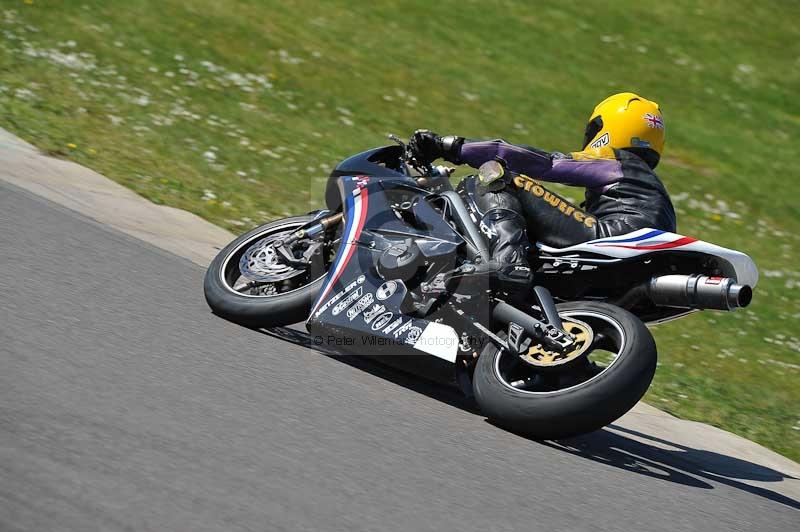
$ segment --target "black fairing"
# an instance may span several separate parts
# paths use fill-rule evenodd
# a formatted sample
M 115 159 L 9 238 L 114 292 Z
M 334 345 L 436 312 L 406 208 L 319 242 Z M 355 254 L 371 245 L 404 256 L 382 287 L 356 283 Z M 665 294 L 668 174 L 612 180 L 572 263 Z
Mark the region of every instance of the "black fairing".
M 454 376 L 453 370 L 459 347 L 459 335 L 453 327 L 434 321 L 439 318 L 438 311 L 417 293 L 422 280 L 442 270 L 451 270 L 456 266 L 458 250 L 465 241 L 429 203 L 436 196 L 418 187 L 412 178 L 384 167 L 372 168 L 380 175 L 364 176 L 364 164 L 356 174 L 332 178 L 339 196 L 345 203 L 342 240 L 317 300 L 306 323 L 308 330 L 322 342 L 330 342 L 341 352 L 365 355 L 381 355 L 383 362 L 389 362 L 413 371 L 425 366 L 427 375 Z M 401 263 L 395 258 L 404 256 L 409 252 L 412 260 Z
M 352 156 L 339 163 L 331 173 L 326 185 L 325 198 L 327 208 L 333 211 L 341 210 L 342 205 L 340 192 L 338 186 L 338 178 L 345 176 L 354 176 L 359 175 L 387 177 L 412 180 L 405 171 L 402 159 L 403 149 L 400 145 L 390 145 L 383 147 L 372 149 Z

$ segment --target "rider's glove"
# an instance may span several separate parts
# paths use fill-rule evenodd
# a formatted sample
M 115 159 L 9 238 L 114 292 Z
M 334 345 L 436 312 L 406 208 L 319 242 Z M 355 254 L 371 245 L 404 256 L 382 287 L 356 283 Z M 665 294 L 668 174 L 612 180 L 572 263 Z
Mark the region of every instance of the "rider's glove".
M 412 150 L 427 162 L 431 162 L 440 157 L 448 161 L 456 164 L 460 164 L 460 151 L 464 140 L 462 137 L 448 136 L 442 137 L 428 130 L 421 129 L 414 132 L 409 144 Z

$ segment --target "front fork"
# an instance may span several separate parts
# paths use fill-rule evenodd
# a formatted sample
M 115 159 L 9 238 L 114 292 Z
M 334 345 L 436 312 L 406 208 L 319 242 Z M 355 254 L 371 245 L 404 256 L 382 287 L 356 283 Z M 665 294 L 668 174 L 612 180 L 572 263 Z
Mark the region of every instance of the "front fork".
M 343 214 L 341 212 L 325 216 L 331 211 L 320 211 L 315 219 L 294 232 L 284 239 L 274 242 L 274 249 L 280 256 L 283 262 L 294 267 L 305 267 L 308 263 L 314 251 L 310 253 L 308 250 L 304 252 L 302 257 L 298 258 L 294 253 L 293 245 L 299 241 L 305 239 L 313 239 L 329 229 L 338 225 L 343 220 Z M 321 248 L 321 243 L 316 243 L 315 245 L 309 246 L 309 250 L 315 250 Z
M 290 244 L 304 238 L 312 238 L 325 231 L 339 224 L 343 218 L 343 213 L 339 212 L 331 215 L 325 215 L 331 211 L 320 211 L 315 219 L 291 234 L 284 242 L 284 244 Z

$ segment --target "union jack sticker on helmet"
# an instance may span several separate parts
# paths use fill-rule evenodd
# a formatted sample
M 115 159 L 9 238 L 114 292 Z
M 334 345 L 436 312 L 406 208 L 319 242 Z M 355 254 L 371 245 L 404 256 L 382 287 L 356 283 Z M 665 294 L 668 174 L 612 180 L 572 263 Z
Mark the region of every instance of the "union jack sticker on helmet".
M 643 117 L 649 127 L 655 129 L 664 129 L 663 119 L 660 116 L 649 113 L 646 113 Z

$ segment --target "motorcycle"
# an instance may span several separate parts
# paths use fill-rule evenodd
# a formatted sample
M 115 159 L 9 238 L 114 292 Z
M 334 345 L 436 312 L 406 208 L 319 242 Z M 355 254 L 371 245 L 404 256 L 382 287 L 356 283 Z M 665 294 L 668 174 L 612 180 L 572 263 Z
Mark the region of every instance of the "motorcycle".
M 209 267 L 204 280 L 205 298 L 215 314 L 248 327 L 267 328 L 303 322 L 317 343 L 333 344 L 337 352 L 369 355 L 396 366 L 455 384 L 464 394 L 474 398 L 482 413 L 498 425 L 539 439 L 556 439 L 589 432 L 611 423 L 632 408 L 646 392 L 656 371 L 656 344 L 646 324 L 656 324 L 705 309 L 729 311 L 749 305 L 759 275 L 756 266 L 746 254 L 685 236 L 655 229 L 641 229 L 625 235 L 598 239 L 561 249 L 537 243 L 530 256 L 535 286 L 523 297 L 498 281 L 474 198 L 478 186 L 506 171 L 499 161 L 489 161 L 454 189 L 450 182 L 451 168 L 431 165 L 395 136 L 394 144 L 369 150 L 342 161 L 331 173 L 325 191 L 326 209 L 267 223 L 237 238 L 219 253 Z

